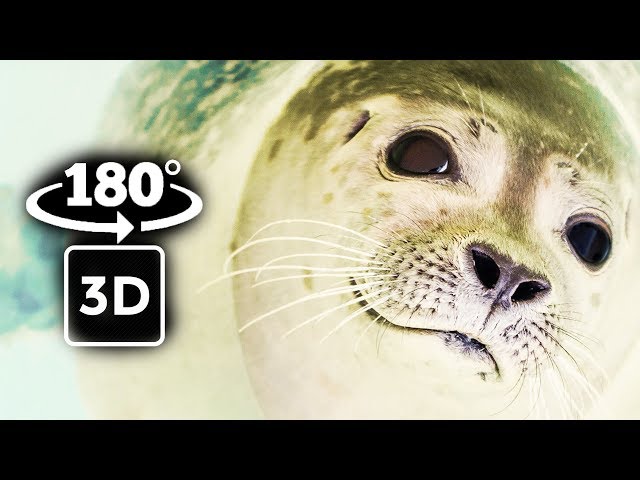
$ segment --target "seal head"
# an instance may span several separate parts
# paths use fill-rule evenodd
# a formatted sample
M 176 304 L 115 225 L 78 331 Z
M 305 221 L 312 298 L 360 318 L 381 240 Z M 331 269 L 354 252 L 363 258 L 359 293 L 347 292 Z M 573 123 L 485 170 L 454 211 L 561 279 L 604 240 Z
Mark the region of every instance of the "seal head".
M 234 270 L 253 272 L 235 277 L 235 301 L 243 348 L 255 390 L 267 415 L 278 417 L 481 417 L 493 415 L 521 418 L 534 412 L 542 416 L 581 416 L 588 409 L 630 345 L 623 332 L 638 332 L 629 310 L 630 285 L 621 284 L 636 253 L 629 238 L 634 238 L 636 158 L 628 135 L 609 104 L 592 86 L 562 63 L 552 62 L 383 61 L 329 63 L 291 100 L 265 138 L 248 180 L 236 225 Z

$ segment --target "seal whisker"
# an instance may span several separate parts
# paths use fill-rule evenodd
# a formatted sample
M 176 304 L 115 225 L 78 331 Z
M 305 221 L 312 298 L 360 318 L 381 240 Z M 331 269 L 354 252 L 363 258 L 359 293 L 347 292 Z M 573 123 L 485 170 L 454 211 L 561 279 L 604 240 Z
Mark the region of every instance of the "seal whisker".
M 534 414 L 536 407 L 537 399 L 534 394 L 536 384 L 539 377 L 538 371 L 538 367 L 537 362 L 534 362 L 535 369 L 533 378 L 531 380 L 528 384 L 528 388 L 527 388 L 529 400 L 529 408 L 527 414 L 523 418 L 524 421 Z
M 595 199 L 600 202 L 609 207 L 612 207 L 613 201 L 609 194 L 593 184 L 594 182 L 583 180 L 578 183 L 579 189 L 595 193 Z M 611 188 L 611 185 L 600 181 L 601 184 Z
M 550 418 L 548 405 L 547 400 L 546 392 L 544 389 L 542 393 L 542 398 L 544 410 L 544 418 Z M 542 349 L 552 367 L 556 369 L 558 368 L 550 354 L 548 350 L 542 345 Z M 547 376 L 545 376 L 546 383 L 549 383 Z M 555 384 L 551 383 L 552 387 Z
M 549 350 L 543 346 L 542 349 L 552 366 L 553 371 L 557 374 L 560 384 L 555 381 L 555 377 L 550 378 L 551 385 L 554 389 L 554 393 L 556 393 L 556 397 L 560 402 L 563 418 L 570 418 L 570 413 L 567 406 L 566 393 L 566 384 L 563 377 L 559 367 L 553 356 Z
M 552 341 L 565 352 L 568 357 L 572 360 L 575 365 L 580 371 L 581 374 L 584 375 L 579 364 L 572 354 L 568 351 L 565 347 L 553 334 L 553 332 L 550 332 L 537 324 L 533 323 L 539 330 L 547 334 L 547 338 L 548 338 Z
M 549 378 L 549 382 L 550 381 L 556 395 L 556 397 L 560 402 L 563 418 L 569 418 L 570 416 L 568 409 L 565 412 L 566 406 L 565 408 L 566 401 L 564 398 L 565 393 L 562 393 L 566 391 L 566 385 L 561 373 L 560 369 L 553 357 L 552 353 L 541 343 L 540 345 L 543 352 L 546 356 L 548 360 L 552 367 L 553 372 L 557 374 L 561 384 L 556 383 L 555 377 Z
M 573 401 L 568 393 L 564 379 L 558 366 L 557 369 L 557 375 L 550 376 L 550 381 L 555 387 L 554 391 L 557 395 L 557 399 L 558 399 L 560 403 L 560 407 L 562 414 L 562 418 L 569 419 L 573 417 L 571 413 L 572 403 Z
M 406 214 L 402 212 L 398 211 L 394 211 L 396 213 L 403 216 L 413 223 L 423 235 L 424 240 L 429 241 L 428 235 L 427 233 L 419 223 L 414 219 L 410 217 Z
M 297 279 L 313 278 L 330 277 L 344 277 L 344 274 L 338 274 L 329 273 L 325 274 L 308 274 L 288 276 L 274 278 L 260 281 L 251 285 L 252 289 L 253 288 L 270 283 L 281 281 Z M 350 277 L 356 279 L 365 279 L 374 277 L 378 278 L 391 277 L 395 276 L 395 274 L 370 274 L 354 277 Z M 342 282 L 350 281 L 350 278 L 348 278 Z
M 574 345 L 575 353 L 581 355 L 583 360 L 590 363 L 598 372 L 598 373 L 605 381 L 608 380 L 608 376 L 606 372 L 597 362 L 593 353 L 591 350 L 583 346 L 578 345 Z
M 546 315 L 549 317 L 554 318 L 558 318 L 562 320 L 571 321 L 580 323 L 584 323 L 584 321 L 573 316 L 571 316 L 576 314 L 576 312 L 571 312 L 569 311 L 565 312 L 572 315 L 564 315 L 562 311 L 558 311 L 560 312 L 554 312 L 553 315 Z M 535 313 L 544 314 L 541 312 L 537 312 Z
M 590 350 L 588 346 L 581 341 L 580 339 L 575 337 L 581 337 L 586 340 L 590 341 L 599 346 L 603 344 L 600 341 L 589 336 L 579 332 L 575 330 L 570 330 L 560 326 L 553 322 L 546 320 L 546 323 L 559 331 L 563 334 L 577 342 L 586 348 Z
M 588 361 L 591 365 L 597 371 L 601 378 L 605 382 L 609 380 L 609 375 L 604 369 L 597 361 L 593 353 L 594 352 L 577 347 L 576 352 L 584 356 L 585 361 Z
M 304 321 L 288 331 L 284 334 L 283 334 L 282 338 L 286 338 L 296 331 L 305 326 L 315 321 L 319 321 L 328 315 L 345 307 L 355 304 L 360 303 L 364 299 L 374 297 L 378 295 L 387 291 L 391 290 L 391 287 L 386 289 L 380 289 L 376 291 L 363 296 L 361 296 L 329 309 L 322 312 Z
M 335 248 L 340 249 L 371 258 L 375 257 L 375 254 L 357 249 L 347 247 L 343 245 L 332 242 L 305 237 L 297 236 L 283 236 L 279 237 L 268 237 L 250 241 L 237 249 L 227 257 L 222 270 L 226 273 L 231 262 L 235 257 L 247 249 L 255 245 L 271 242 L 286 241 L 296 241 L 314 243 Z
M 585 142 L 578 152 L 575 156 L 575 159 L 578 159 L 584 152 L 589 145 L 589 142 Z
M 594 388 L 589 381 L 583 374 L 579 374 L 569 365 L 565 364 L 566 359 L 559 357 L 558 361 L 564 365 L 569 378 L 572 379 L 579 388 L 585 393 L 592 404 L 596 403 L 600 395 Z M 584 407 L 578 405 L 575 401 L 572 395 L 568 391 L 568 396 L 571 400 L 572 404 L 578 415 L 580 415 L 584 409 Z
M 357 242 L 364 242 L 364 240 L 359 239 L 346 235 L 342 234 L 330 233 L 326 233 L 324 234 L 320 234 L 308 238 L 314 238 L 316 239 L 326 237 L 338 238 L 342 238 Z M 392 254 L 385 252 L 375 248 L 368 253 L 374 254 L 375 256 L 386 257 L 392 257 Z M 328 249 L 332 250 L 333 248 Z
M 396 232 L 394 230 L 388 229 L 384 229 L 378 226 L 378 225 L 374 223 L 370 223 L 359 221 L 357 221 L 353 223 L 365 225 L 380 230 L 382 233 L 387 234 L 391 234 L 395 236 L 396 238 L 404 243 L 408 243 L 407 239 L 401 236 Z
M 341 280 L 340 280 L 329 285 L 328 286 L 329 288 L 332 287 L 336 286 L 343 283 L 347 283 L 352 284 L 353 280 L 358 278 L 359 277 L 349 276 L 351 277 Z
M 573 374 L 572 375 L 570 369 L 568 377 L 575 381 L 576 386 L 577 385 L 581 392 L 585 393 L 588 399 L 588 403 L 592 405 L 596 404 L 600 397 L 600 394 L 587 379 L 576 373 Z M 581 413 L 585 409 L 586 405 L 580 408 Z
M 400 299 L 396 301 L 397 305 L 398 305 L 396 315 L 392 318 L 390 320 L 384 319 L 388 325 L 385 325 L 385 329 L 383 332 L 383 336 L 385 331 L 392 325 L 395 325 L 395 321 L 402 312 L 409 307 L 401 302 L 408 296 L 418 290 L 419 290 L 425 287 L 420 286 L 404 294 Z M 408 327 L 408 321 L 403 328 L 406 330 Z M 379 345 L 378 343 L 378 353 L 379 351 Z M 380 336 L 380 343 L 382 339 Z M 403 333 L 404 336 L 404 330 Z
M 523 366 L 523 370 L 524 372 L 528 372 L 530 368 L 530 363 L 531 353 L 529 344 L 527 343 L 525 347 L 526 349 L 526 355 Z M 522 388 L 527 381 L 527 380 L 531 380 L 530 377 L 525 376 L 525 380 L 524 378 L 523 383 L 520 389 L 517 393 L 515 399 L 514 397 L 514 401 L 519 397 L 521 392 L 522 392 Z
M 533 386 L 537 383 L 537 393 L 534 400 L 533 404 L 533 408 L 535 409 L 540 399 L 542 388 L 542 377 L 540 368 L 541 366 L 538 359 L 536 354 L 534 352 L 533 354 L 535 366 L 535 376 L 534 385 L 531 386 L 533 391 Z
M 578 369 L 574 371 L 575 367 L 571 364 L 565 364 L 565 359 L 562 357 L 558 357 L 558 362 L 562 363 L 570 379 L 574 380 L 580 388 L 584 389 L 592 403 L 596 402 L 600 395 L 593 387 L 591 383 L 582 372 Z M 571 403 L 571 407 L 575 410 L 577 415 L 580 416 L 584 408 L 578 406 L 576 402 L 573 399 L 570 391 L 562 376 L 560 368 L 556 362 L 551 357 L 546 348 L 545 351 L 553 363 L 562 382 L 563 386 L 563 391 L 567 399 L 570 399 Z M 590 353 L 583 351 L 588 357 L 589 361 L 595 361 Z
M 352 234 L 374 244 L 379 247 L 384 249 L 388 248 L 384 244 L 361 233 L 355 230 L 329 222 L 309 219 L 283 219 L 277 221 L 271 222 L 259 229 L 248 239 L 247 243 L 251 242 L 257 235 L 263 231 L 276 225 L 283 224 L 301 223 L 321 225 L 338 229 Z
M 460 90 L 461 93 L 463 98 L 467 105 L 470 112 L 471 113 L 473 114 L 474 112 L 469 101 L 467 96 L 464 90 L 456 78 L 455 81 Z
M 376 227 L 384 233 L 390 233 L 394 235 L 401 241 L 408 244 L 408 239 L 403 236 L 399 234 L 394 230 L 390 228 L 384 228 Z M 361 215 L 370 219 L 374 221 L 375 225 L 382 223 L 382 220 L 373 216 L 369 214 L 363 214 L 362 212 L 350 211 L 344 211 L 344 213 L 354 214 L 357 215 Z M 370 224 L 365 222 L 357 221 L 354 223 L 364 224 L 370 226 L 374 226 L 374 224 Z
M 343 255 L 323 253 L 300 253 L 296 254 L 292 254 L 278 257 L 267 262 L 262 267 L 267 267 L 279 261 L 288 259 L 297 258 L 311 257 L 318 258 L 333 258 L 349 260 L 356 262 L 371 264 L 375 264 L 382 265 L 383 262 L 373 260 L 354 257 Z M 255 280 L 258 280 L 259 276 L 261 275 L 262 271 L 258 271 L 255 276 Z
M 396 302 L 398 305 L 398 310 L 395 316 L 389 320 L 387 320 L 391 323 L 395 323 L 394 322 L 397 318 L 404 310 L 408 308 L 408 306 L 404 304 L 403 305 L 403 300 L 408 296 L 416 291 L 421 290 L 419 289 L 424 289 L 424 286 L 420 286 L 406 293 L 398 300 Z
M 198 295 L 208 288 L 221 281 L 240 275 L 250 273 L 254 273 L 260 270 L 299 270 L 316 271 L 333 272 L 335 273 L 340 272 L 347 276 L 353 273 L 369 272 L 373 270 L 382 271 L 389 271 L 389 269 L 382 267 L 338 267 L 334 268 L 324 267 L 313 267 L 306 265 L 277 265 L 279 266 L 259 267 L 255 267 L 243 269 L 227 273 L 207 282 L 200 287 L 195 291 Z
M 529 383 L 528 386 L 527 390 L 529 401 L 529 410 L 527 414 L 521 419 L 525 420 L 528 419 L 535 411 L 535 403 L 534 396 L 535 382 L 533 383 Z
M 384 326 L 382 324 L 381 327 L 382 333 L 380 334 L 379 339 L 377 345 L 377 355 L 379 358 L 380 349 L 384 336 L 387 331 L 392 324 L 392 323 L 388 321 L 384 321 L 386 322 L 383 322 Z
M 352 319 L 369 310 L 373 309 L 377 306 L 385 302 L 393 296 L 389 295 L 370 304 L 368 302 L 367 304 L 348 316 L 344 319 L 335 327 L 319 341 L 322 345 L 330 336 L 338 331 Z
M 610 188 L 613 186 L 610 182 L 599 181 L 590 179 L 586 179 L 581 181 L 581 185 L 583 183 L 587 185 L 601 185 Z M 603 191 L 601 193 L 605 194 L 607 193 Z
M 375 325 L 382 316 L 380 313 L 376 318 L 372 319 L 365 329 L 363 331 L 359 336 L 354 346 L 353 353 L 357 355 L 357 354 L 361 341 L 369 330 L 374 325 Z
M 573 334 L 565 330 L 560 327 L 554 327 L 563 335 L 577 343 L 581 346 L 591 354 L 594 352 L 583 342 L 578 338 L 576 338 L 576 335 L 581 335 L 577 333 Z M 593 341 L 597 345 L 601 346 L 601 342 L 586 336 L 582 335 L 585 339 Z
M 575 302 L 560 302 L 556 303 L 553 303 L 548 305 L 548 307 L 552 307 L 568 305 L 579 305 Z
M 479 85 L 476 85 L 478 92 L 480 100 L 482 115 L 482 117 L 483 125 L 487 125 L 485 110 L 483 98 L 481 89 L 480 89 Z
M 585 391 L 591 402 L 595 403 L 599 397 L 600 394 L 594 388 L 579 363 L 553 336 L 552 338 L 562 349 L 574 364 L 565 364 L 566 360 L 562 357 L 558 355 L 558 362 L 561 362 L 565 367 L 565 369 L 571 379 L 575 381 L 580 388 Z M 597 368 L 598 366 L 590 350 L 585 346 L 586 350 L 578 350 L 582 353 L 586 355 L 586 360 L 593 363 Z M 578 408 L 578 413 L 582 412 L 583 408 Z M 567 389 L 565 384 L 565 390 L 570 395 Z M 576 407 L 577 409 L 577 404 L 574 403 Z
M 239 329 L 239 333 L 243 332 L 244 330 L 260 321 L 281 311 L 301 303 L 311 300 L 345 293 L 358 291 L 362 290 L 362 287 L 369 286 L 369 287 L 387 283 L 384 281 L 377 281 L 379 282 L 374 282 L 360 286 L 338 287 L 340 288 L 329 289 L 319 292 L 307 295 L 274 309 L 253 319 Z
M 541 413 L 539 418 L 544 419 L 548 419 L 549 417 L 549 411 L 546 399 L 546 391 L 543 389 L 541 393 L 540 400 L 540 409 Z
M 519 396 L 526 381 L 526 367 L 523 367 L 518 377 L 511 388 L 507 391 L 505 395 L 507 396 L 511 393 L 517 388 L 518 388 L 517 392 L 511 400 L 504 407 L 497 411 L 491 414 L 491 416 L 495 416 L 507 410 L 515 401 Z

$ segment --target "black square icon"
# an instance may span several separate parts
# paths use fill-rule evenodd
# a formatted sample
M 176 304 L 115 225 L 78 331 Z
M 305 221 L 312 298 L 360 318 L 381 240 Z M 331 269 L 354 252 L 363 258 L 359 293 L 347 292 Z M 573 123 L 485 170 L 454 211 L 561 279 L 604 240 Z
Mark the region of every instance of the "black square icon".
M 165 253 L 159 246 L 145 245 L 132 246 L 104 245 L 77 245 L 69 247 L 65 252 L 64 261 L 64 329 L 65 341 L 71 346 L 158 346 L 165 340 Z

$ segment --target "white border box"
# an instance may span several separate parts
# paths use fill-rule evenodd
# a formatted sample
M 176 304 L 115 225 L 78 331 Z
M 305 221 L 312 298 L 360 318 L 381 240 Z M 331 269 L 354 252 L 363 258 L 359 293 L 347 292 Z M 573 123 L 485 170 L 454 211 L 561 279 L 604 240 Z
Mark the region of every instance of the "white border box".
M 72 245 L 65 250 L 64 257 L 64 338 L 66 343 L 71 346 L 78 347 L 154 347 L 163 343 L 165 338 L 165 253 L 161 247 L 154 245 Z M 95 250 L 99 251 L 108 250 L 153 250 L 160 253 L 160 311 L 161 315 L 160 336 L 159 340 L 152 342 L 76 342 L 69 339 L 68 316 L 68 265 L 69 253 L 78 250 Z

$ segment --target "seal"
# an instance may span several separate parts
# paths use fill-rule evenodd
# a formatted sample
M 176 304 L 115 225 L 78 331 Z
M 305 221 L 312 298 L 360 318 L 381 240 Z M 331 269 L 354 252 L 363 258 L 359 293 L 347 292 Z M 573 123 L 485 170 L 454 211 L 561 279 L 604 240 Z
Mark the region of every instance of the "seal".
M 246 106 L 258 104 L 273 93 L 265 80 L 242 96 L 245 109 L 227 98 L 222 81 L 207 92 L 211 67 L 153 68 L 157 80 L 144 82 L 149 93 L 158 91 L 163 100 L 134 105 L 126 114 L 138 120 L 129 133 L 112 138 L 188 157 L 219 205 L 180 243 L 181 329 L 160 353 L 136 358 L 137 368 L 165 370 L 146 396 L 161 384 L 166 400 L 152 415 L 178 402 L 170 392 L 187 370 L 167 376 L 178 358 L 195 366 L 196 416 L 216 415 L 213 389 L 198 393 L 228 357 L 240 361 L 235 336 L 227 332 L 223 343 L 213 335 L 235 320 L 247 373 L 261 411 L 269 418 L 466 418 L 583 417 L 591 410 L 640 334 L 632 300 L 637 278 L 631 267 L 637 260 L 637 152 L 625 126 L 605 98 L 582 77 L 560 62 L 416 61 L 256 64 L 239 77 L 266 75 L 288 85 L 251 124 Z M 131 370 L 132 360 L 103 356 L 99 366 L 84 359 L 93 379 L 110 364 Z M 241 374 L 229 382 L 245 400 L 249 384 Z M 229 226 L 233 242 L 211 238 Z M 138 405 L 130 404 L 120 415 L 136 416 Z M 139 88 L 128 97 L 146 98 Z
M 569 68 L 557 62 L 363 62 L 328 64 L 293 98 L 266 137 L 250 174 L 238 219 L 234 270 L 258 272 L 235 276 L 236 309 L 247 365 L 260 402 L 268 417 L 382 418 L 581 416 L 597 397 L 626 342 L 620 332 L 637 331 L 630 311 L 622 312 L 612 290 L 632 291 L 616 283 L 635 251 L 629 240 L 637 163 L 631 140 L 602 96 Z M 623 327 L 612 319 L 628 318 Z

